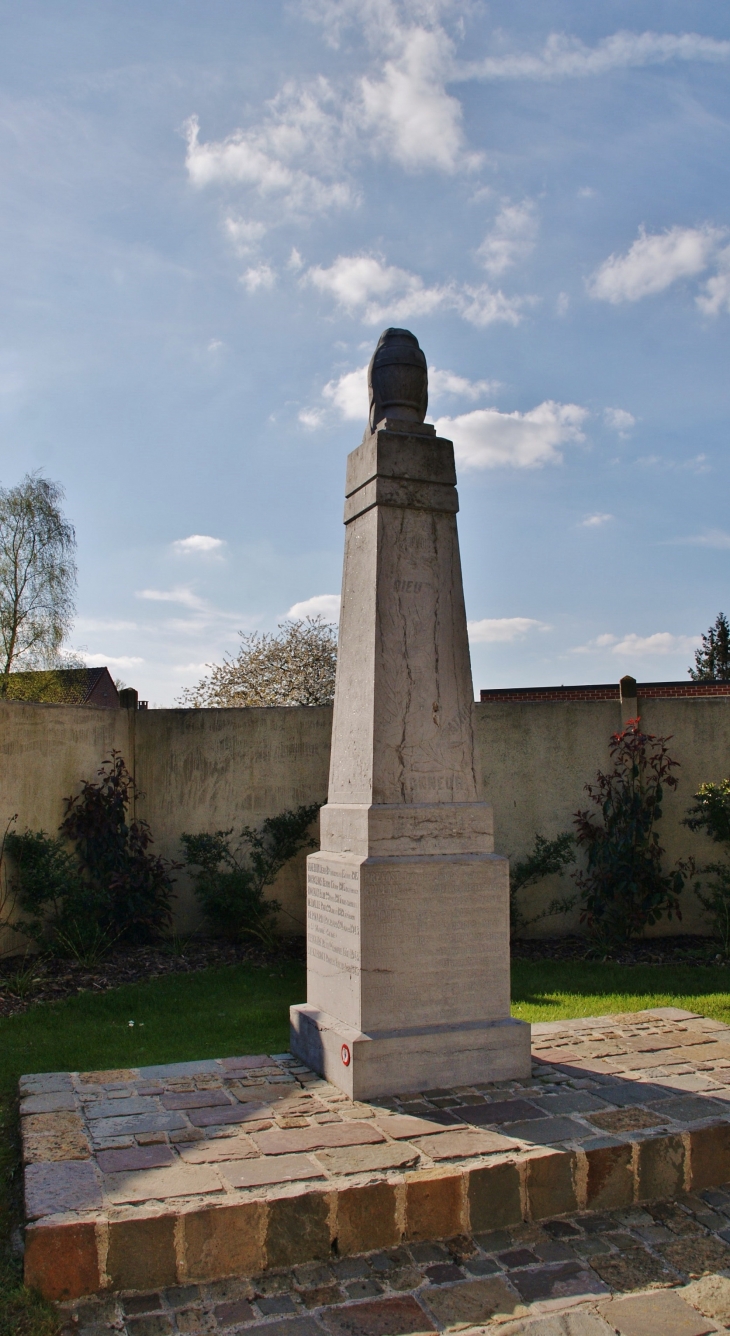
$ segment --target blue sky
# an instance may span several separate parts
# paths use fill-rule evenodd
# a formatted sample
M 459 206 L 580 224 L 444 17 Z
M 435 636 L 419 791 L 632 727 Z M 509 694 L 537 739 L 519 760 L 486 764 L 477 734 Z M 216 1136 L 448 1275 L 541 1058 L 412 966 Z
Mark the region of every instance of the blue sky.
M 332 611 L 341 580 L 343 465 L 363 433 L 365 364 L 383 327 L 397 323 L 415 331 L 431 366 L 431 420 L 455 440 L 459 473 L 461 546 L 476 687 L 685 677 L 698 636 L 730 602 L 728 484 L 730 281 L 730 12 L 718 4 L 439 0 L 115 0 L 3 1 L 0 57 L 4 208 L 0 212 L 0 483 L 10 485 L 34 468 L 63 483 L 79 542 L 79 613 L 71 644 L 163 706 L 237 645 L 238 630 L 271 629 L 292 609 Z

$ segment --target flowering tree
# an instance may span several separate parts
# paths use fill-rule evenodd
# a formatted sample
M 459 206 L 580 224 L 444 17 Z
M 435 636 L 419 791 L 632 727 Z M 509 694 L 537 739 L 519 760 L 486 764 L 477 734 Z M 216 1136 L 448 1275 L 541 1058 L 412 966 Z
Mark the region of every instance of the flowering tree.
M 178 700 L 181 705 L 196 708 L 267 706 L 324 705 L 333 701 L 337 650 L 336 626 L 316 617 L 279 623 L 278 633 L 241 633 L 241 646 L 236 658 L 227 658 L 222 665 L 209 665 L 210 675 L 202 679 L 195 687 L 186 689 Z

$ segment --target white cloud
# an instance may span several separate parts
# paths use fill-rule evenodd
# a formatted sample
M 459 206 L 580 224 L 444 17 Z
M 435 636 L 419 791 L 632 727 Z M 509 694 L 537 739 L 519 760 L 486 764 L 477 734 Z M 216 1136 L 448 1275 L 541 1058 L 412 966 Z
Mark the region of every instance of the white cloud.
M 236 184 L 249 189 L 262 201 L 275 204 L 276 210 L 291 214 L 327 212 L 356 203 L 356 196 L 347 181 L 336 179 L 342 158 L 342 125 L 334 94 L 326 80 L 320 78 L 304 89 L 289 83 L 267 104 L 262 123 L 249 129 L 238 128 L 221 141 L 201 142 L 198 117 L 191 116 L 184 126 L 187 142 L 186 164 L 191 183 L 200 188 L 212 185 Z M 243 232 L 240 236 L 245 245 L 251 240 Z M 235 228 L 231 239 L 237 240 Z
M 613 515 L 606 513 L 595 513 L 586 517 L 581 523 L 581 527 L 595 528 L 600 527 L 614 518 Z
M 172 544 L 173 551 L 180 555 L 209 554 L 220 554 L 226 544 L 224 540 L 206 535 L 194 534 L 182 540 L 175 540 Z
M 680 653 L 690 654 L 700 643 L 700 637 L 677 635 L 666 633 L 657 633 L 647 636 L 640 636 L 632 633 L 617 642 L 611 651 L 617 655 L 647 655 L 664 656 Z
M 495 409 L 478 409 L 454 418 L 441 417 L 435 423 L 438 434 L 454 440 L 456 459 L 463 467 L 488 468 L 506 466 L 521 468 L 538 467 L 548 463 L 561 463 L 562 457 L 559 447 L 570 442 L 582 442 L 585 438 L 582 428 L 589 411 L 575 404 L 560 404 L 553 401 L 546 401 L 527 412 L 502 413 Z
M 321 291 L 334 297 L 338 304 L 351 314 L 359 313 L 366 324 L 378 324 L 390 320 L 403 320 L 445 309 L 455 310 L 470 323 L 481 326 L 501 321 L 516 325 L 521 320 L 520 309 L 527 299 L 506 297 L 500 292 L 494 293 L 486 285 L 478 288 L 460 287 L 452 282 L 431 287 L 426 286 L 420 276 L 386 263 L 374 255 L 363 254 L 350 256 L 340 256 L 327 268 L 316 266 L 308 269 L 305 279 Z
M 575 37 L 557 33 L 550 34 L 542 50 L 537 53 L 520 52 L 492 57 L 463 66 L 458 74 L 461 78 L 549 80 L 570 77 L 587 77 L 605 74 L 618 69 L 660 64 L 673 60 L 698 61 L 716 63 L 730 61 L 730 41 L 719 40 L 694 33 L 679 34 L 618 31 L 590 47 Z
M 706 315 L 717 315 L 724 311 L 730 314 L 730 246 L 721 251 L 717 257 L 718 272 L 709 278 L 704 285 L 704 293 L 697 296 L 696 301 L 699 308 Z
M 343 373 L 338 379 L 329 381 L 324 387 L 322 393 L 345 420 L 363 420 L 367 418 L 369 409 L 367 378 L 368 363 L 350 372 Z
M 605 424 L 613 430 L 617 431 L 620 437 L 625 438 L 631 430 L 636 424 L 636 417 L 626 410 L 606 407 L 604 410 L 603 416 Z
M 522 638 L 529 632 L 533 630 L 545 631 L 550 629 L 547 625 L 535 619 L 518 617 L 510 618 L 484 619 L 467 622 L 470 641 L 474 643 L 507 643 Z
M 313 618 L 321 616 L 328 622 L 335 622 L 339 620 L 340 606 L 341 599 L 339 594 L 323 594 L 295 603 L 287 612 L 287 617 L 297 619 Z
M 612 654 L 618 657 L 665 657 L 679 654 L 690 655 L 700 643 L 700 636 L 675 635 L 667 632 L 657 632 L 651 635 L 643 636 L 633 633 L 618 637 L 612 634 L 603 634 L 583 646 L 574 647 L 573 653 L 591 653 L 609 649 Z
M 450 395 L 467 399 L 473 401 L 480 397 L 493 393 L 500 388 L 500 382 L 496 380 L 481 380 L 473 381 L 452 371 L 429 366 L 428 374 L 429 402 Z
M 712 529 L 703 534 L 674 540 L 675 543 L 703 546 L 719 550 L 725 550 L 730 548 L 730 534 L 722 530 L 716 529 Z
M 648 234 L 641 226 L 638 238 L 624 255 L 613 254 L 597 269 L 588 282 L 588 291 L 592 297 L 614 304 L 637 300 L 663 291 L 678 279 L 696 276 L 707 268 L 725 232 L 707 223 L 697 228 L 674 227 L 658 234 Z
M 241 255 L 247 254 L 256 249 L 258 243 L 266 233 L 266 228 L 263 223 L 253 220 L 247 220 L 239 217 L 229 216 L 224 221 L 224 228 L 237 253 Z
M 366 77 L 361 80 L 363 128 L 374 131 L 378 145 L 406 169 L 434 168 L 451 173 L 462 167 L 475 168 L 481 160 L 481 155 L 465 151 L 461 125 L 462 109 L 458 100 L 447 93 L 444 82 L 452 63 L 452 45 L 442 28 L 430 31 L 421 26 L 401 30 L 397 40 L 400 50 L 394 58 L 385 61 L 382 78 L 377 83 Z
M 136 592 L 135 596 L 143 600 L 158 602 L 169 602 L 186 606 L 197 611 L 207 611 L 207 603 L 197 595 L 187 586 L 177 586 L 170 590 L 143 589 Z
M 257 266 L 250 268 L 241 276 L 240 281 L 246 288 L 249 293 L 253 293 L 260 289 L 269 289 L 274 286 L 276 279 L 275 271 L 267 264 L 262 263 Z
M 324 420 L 324 414 L 322 410 L 314 408 L 306 408 L 299 411 L 298 416 L 299 422 L 308 430 L 314 430 L 321 425 Z
M 493 224 L 476 254 L 490 277 L 494 278 L 527 257 L 534 247 L 537 230 L 537 221 L 535 205 L 532 201 L 526 200 L 520 204 L 504 203 Z
M 300 253 L 296 247 L 292 247 L 287 265 L 288 269 L 294 272 L 296 272 L 303 267 L 304 262 Z
M 74 632 L 97 631 L 108 631 L 112 632 L 135 631 L 139 629 L 137 623 L 130 621 L 109 619 L 80 617 L 75 620 L 74 627 Z
M 570 298 L 568 293 L 564 291 L 560 292 L 556 301 L 556 314 L 561 317 L 566 316 L 570 303 Z
M 144 658 L 133 656 L 112 656 L 101 653 L 91 653 L 84 651 L 73 652 L 89 666 L 106 666 L 121 669 L 128 669 L 133 668 L 145 662 Z

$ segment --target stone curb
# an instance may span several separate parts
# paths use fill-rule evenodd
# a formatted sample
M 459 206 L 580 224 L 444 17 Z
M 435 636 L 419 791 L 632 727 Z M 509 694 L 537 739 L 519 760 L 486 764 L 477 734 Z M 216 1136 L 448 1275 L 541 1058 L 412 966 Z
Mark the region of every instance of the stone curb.
M 179 1283 L 211 1281 L 371 1251 L 405 1242 L 428 1241 L 493 1230 L 585 1210 L 611 1209 L 720 1186 L 730 1180 L 730 1123 L 710 1122 L 689 1130 L 573 1150 L 542 1149 L 483 1162 L 415 1170 L 374 1178 L 291 1186 L 212 1206 L 180 1199 L 170 1209 L 122 1207 L 108 1215 L 49 1216 L 26 1229 L 25 1280 L 50 1300 L 71 1299 L 99 1292 L 157 1289 Z

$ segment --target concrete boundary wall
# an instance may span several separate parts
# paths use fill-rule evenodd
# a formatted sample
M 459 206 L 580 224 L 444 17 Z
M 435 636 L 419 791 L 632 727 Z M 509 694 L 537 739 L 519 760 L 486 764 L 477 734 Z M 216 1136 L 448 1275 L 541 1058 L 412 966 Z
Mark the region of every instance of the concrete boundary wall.
M 63 814 L 63 799 L 89 780 L 114 747 L 122 753 L 145 795 L 136 811 L 150 822 L 157 851 L 172 859 L 181 857 L 180 834 L 254 825 L 286 808 L 326 800 L 331 724 L 330 707 L 211 710 L 119 710 L 0 701 L 0 822 L 18 812 L 17 829 L 56 831 Z M 587 801 L 582 786 L 609 762 L 608 744 L 611 733 L 623 726 L 621 700 L 519 700 L 503 698 L 475 704 L 475 729 L 485 797 L 494 805 L 496 851 L 514 858 L 526 854 L 537 833 L 550 837 L 570 827 L 572 814 Z M 638 699 L 642 724 L 649 732 L 672 736 L 671 753 L 681 764 L 679 790 L 667 798 L 660 832 L 670 860 L 693 852 L 698 861 L 717 855 L 718 848 L 680 824 L 698 784 L 730 775 L 730 697 Z M 304 926 L 304 856 L 282 872 L 272 893 L 283 903 L 282 928 L 301 933 Z M 176 928 L 187 932 L 200 922 L 188 876 L 178 873 Z M 683 923 L 662 924 L 660 931 L 703 931 L 697 898 L 686 895 Z M 569 882 L 555 878 L 530 895 L 530 913 L 569 887 Z M 541 934 L 564 932 L 576 922 L 562 918 L 536 926 Z M 0 950 L 17 949 L 18 936 L 9 933 L 0 939 Z

